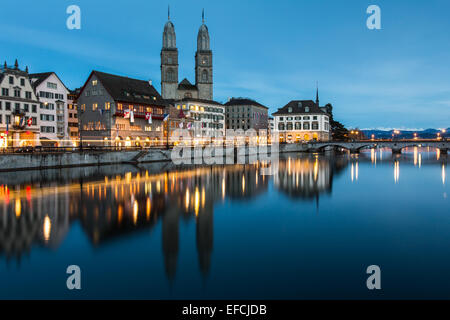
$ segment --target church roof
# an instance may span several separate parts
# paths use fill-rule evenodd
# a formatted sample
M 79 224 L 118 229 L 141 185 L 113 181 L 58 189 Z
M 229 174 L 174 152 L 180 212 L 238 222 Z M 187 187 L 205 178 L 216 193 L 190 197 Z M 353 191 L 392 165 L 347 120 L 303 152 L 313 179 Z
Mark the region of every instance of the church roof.
M 185 78 L 179 83 L 178 88 L 178 89 L 185 90 L 198 90 L 196 86 L 189 82 L 190 81 L 186 78 Z
M 323 112 L 320 108 L 314 101 L 310 100 L 293 100 L 288 103 L 288 104 L 281 108 L 276 112 L 271 115 L 279 115 L 300 114 L 323 114 L 326 112 Z M 306 107 L 309 107 L 309 111 L 307 113 L 305 110 Z M 291 112 L 289 112 L 289 108 L 293 108 Z
M 94 75 L 96 76 L 103 86 L 115 101 L 119 101 L 123 102 L 132 103 L 148 104 L 162 106 L 166 106 L 166 103 L 155 88 L 147 81 L 130 78 L 96 71 L 94 70 L 88 80 Z M 81 92 L 85 89 L 83 88 Z
M 265 108 L 266 109 L 268 109 L 269 108 L 261 104 L 254 100 L 247 98 L 234 98 L 234 97 L 224 104 L 226 106 L 248 105 L 252 105 Z

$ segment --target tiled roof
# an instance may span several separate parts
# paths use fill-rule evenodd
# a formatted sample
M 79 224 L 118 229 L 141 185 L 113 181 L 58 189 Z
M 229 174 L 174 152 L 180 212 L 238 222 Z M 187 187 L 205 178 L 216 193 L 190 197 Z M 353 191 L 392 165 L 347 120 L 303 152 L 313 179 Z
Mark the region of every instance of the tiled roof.
M 30 79 L 37 79 L 36 81 L 32 83 L 33 87 L 35 88 L 41 84 L 44 81 L 52 74 L 55 72 L 45 72 L 43 73 L 39 73 L 29 74 Z
M 254 100 L 246 98 L 236 98 L 232 97 L 228 102 L 223 105 L 228 106 L 247 105 L 252 105 L 262 107 L 266 109 L 268 109 L 269 108 L 259 103 Z
M 300 114 L 322 114 L 326 113 L 322 111 L 313 100 L 293 100 L 288 103 L 288 104 L 281 108 L 276 112 L 271 115 L 279 115 Z M 307 113 L 305 110 L 306 106 L 307 108 L 308 106 L 309 110 Z M 291 108 L 292 108 L 291 112 L 289 112 L 290 107 Z
M 114 100 L 123 102 L 132 103 L 151 104 L 153 105 L 166 106 L 166 103 L 155 88 L 147 81 L 143 80 L 134 79 L 126 77 L 114 75 L 97 71 L 93 71 L 92 74 L 95 75 Z

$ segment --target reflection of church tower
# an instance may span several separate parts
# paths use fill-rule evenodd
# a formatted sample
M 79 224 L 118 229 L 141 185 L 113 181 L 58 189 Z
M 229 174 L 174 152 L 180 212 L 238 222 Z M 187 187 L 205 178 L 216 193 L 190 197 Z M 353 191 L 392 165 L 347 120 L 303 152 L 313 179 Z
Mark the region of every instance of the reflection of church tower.
M 207 208 L 200 213 L 197 219 L 196 232 L 196 238 L 198 255 L 200 270 L 202 274 L 207 274 L 210 268 L 211 256 L 213 249 L 213 202 L 211 199 Z
M 213 79 L 212 56 L 212 52 L 210 49 L 210 39 L 208 29 L 204 22 L 204 10 L 202 16 L 202 24 L 199 30 L 197 40 L 197 51 L 195 57 L 195 61 L 196 85 L 198 89 L 198 94 L 200 99 L 213 100 Z
M 162 219 L 162 241 L 163 251 L 165 263 L 165 270 L 170 281 L 174 278 L 176 272 L 177 262 L 179 247 L 179 213 L 176 207 L 171 207 L 169 206 Z
M 178 75 L 178 51 L 176 45 L 176 38 L 175 29 L 173 24 L 170 20 L 170 12 L 169 10 L 168 20 L 164 27 L 163 38 L 163 47 L 161 51 L 161 94 L 164 99 L 177 99 Z

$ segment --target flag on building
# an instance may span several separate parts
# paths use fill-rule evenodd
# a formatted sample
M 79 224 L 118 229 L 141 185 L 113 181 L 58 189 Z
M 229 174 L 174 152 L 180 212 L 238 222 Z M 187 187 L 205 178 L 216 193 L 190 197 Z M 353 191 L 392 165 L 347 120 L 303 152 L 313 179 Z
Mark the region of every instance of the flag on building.
M 169 118 L 169 114 L 164 114 L 163 120 L 164 122 L 168 120 Z
M 130 118 L 130 110 L 128 109 L 126 109 L 124 113 L 124 117 L 125 119 Z
M 188 129 L 191 129 L 192 123 L 188 123 L 187 126 Z
M 146 112 L 145 115 L 145 119 L 149 122 L 147 123 L 152 124 L 152 114 L 150 112 Z
M 32 119 L 30 116 L 27 120 L 27 124 L 28 126 L 32 126 Z
M 180 122 L 179 127 L 182 129 L 184 125 L 183 122 Z
M 132 110 L 130 113 L 130 122 L 133 123 L 134 123 L 134 113 Z

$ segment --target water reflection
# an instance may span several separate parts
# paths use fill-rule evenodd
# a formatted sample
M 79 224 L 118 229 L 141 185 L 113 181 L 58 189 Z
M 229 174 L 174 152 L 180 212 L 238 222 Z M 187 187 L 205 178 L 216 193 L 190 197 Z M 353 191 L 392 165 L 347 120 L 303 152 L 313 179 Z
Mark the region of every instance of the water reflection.
M 99 246 L 142 230 L 151 230 L 160 225 L 164 267 L 168 279 L 172 280 L 177 272 L 180 244 L 180 221 L 195 221 L 195 240 L 199 270 L 204 276 L 210 272 L 214 240 L 214 212 L 216 204 L 228 201 L 247 201 L 267 192 L 271 183 L 276 190 L 294 200 L 303 201 L 319 200 L 320 195 L 332 193 L 333 178 L 350 168 L 351 181 L 356 183 L 359 178 L 360 163 L 394 166 L 394 183 L 400 183 L 400 164 L 422 167 L 421 153 L 415 148 L 412 154 L 389 157 L 380 150 L 373 150 L 359 155 L 327 156 L 315 154 L 287 155 L 280 159 L 278 172 L 273 176 L 260 175 L 261 163 L 241 165 L 192 167 L 175 167 L 170 164 L 153 164 L 139 167 L 121 166 L 59 170 L 34 171 L 27 175 L 0 174 L 0 252 L 8 261 L 14 259 L 19 261 L 35 247 L 59 247 L 75 221 L 80 223 L 92 246 Z M 445 186 L 446 157 L 436 156 L 442 160 L 440 164 L 442 182 Z M 425 158 L 425 164 L 437 164 L 432 155 Z

